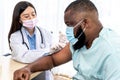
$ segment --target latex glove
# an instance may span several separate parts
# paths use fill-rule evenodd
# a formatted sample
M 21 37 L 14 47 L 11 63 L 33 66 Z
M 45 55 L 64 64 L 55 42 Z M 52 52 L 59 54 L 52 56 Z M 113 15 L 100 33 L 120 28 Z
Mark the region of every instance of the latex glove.
M 50 54 L 55 53 L 59 51 L 64 48 L 68 41 L 65 35 L 61 32 L 59 32 L 59 42 L 52 45 L 50 50 Z
M 51 47 L 50 51 L 51 55 L 53 53 L 55 53 L 59 51 L 65 47 L 65 44 L 59 43 L 55 43 L 57 44 L 53 44 Z

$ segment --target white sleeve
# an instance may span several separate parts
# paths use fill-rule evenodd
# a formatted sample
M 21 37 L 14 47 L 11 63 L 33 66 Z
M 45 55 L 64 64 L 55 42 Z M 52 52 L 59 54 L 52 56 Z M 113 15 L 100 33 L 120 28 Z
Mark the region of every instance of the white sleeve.
M 49 52 L 49 48 L 45 48 L 37 50 L 28 50 L 25 44 L 22 44 L 22 39 L 19 34 L 12 34 L 10 38 L 10 46 L 12 50 L 12 58 L 20 62 L 25 63 L 30 63 L 45 55 Z

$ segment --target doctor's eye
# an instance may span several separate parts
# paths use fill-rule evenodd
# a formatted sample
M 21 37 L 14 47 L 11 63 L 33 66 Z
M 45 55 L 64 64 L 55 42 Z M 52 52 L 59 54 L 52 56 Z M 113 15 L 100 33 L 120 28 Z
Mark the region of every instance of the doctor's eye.
M 34 12 L 31 14 L 34 18 L 36 15 L 36 13 Z
M 30 17 L 28 16 L 24 16 L 25 19 L 26 17 L 26 19 Z
M 36 16 L 36 14 L 32 14 L 32 16 Z
M 30 16 L 26 14 L 21 17 L 23 19 L 28 19 L 29 17 Z

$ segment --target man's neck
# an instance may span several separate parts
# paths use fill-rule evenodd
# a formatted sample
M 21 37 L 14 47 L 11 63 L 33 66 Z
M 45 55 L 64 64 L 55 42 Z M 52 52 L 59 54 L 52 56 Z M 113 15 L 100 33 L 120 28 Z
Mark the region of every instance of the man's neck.
M 102 24 L 99 22 L 97 26 L 98 27 L 95 27 L 94 31 L 93 29 L 94 33 L 91 35 L 94 35 L 90 37 L 86 43 L 86 47 L 88 50 L 91 46 L 94 40 L 98 37 L 99 37 L 99 34 L 103 28 Z

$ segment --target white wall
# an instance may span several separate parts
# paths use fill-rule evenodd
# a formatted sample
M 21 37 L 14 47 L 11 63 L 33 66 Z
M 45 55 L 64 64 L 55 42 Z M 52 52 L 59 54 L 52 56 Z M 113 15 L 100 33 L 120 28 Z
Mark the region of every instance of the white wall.
M 3 39 L 2 40 L 3 36 L 3 30 L 2 30 L 4 26 L 4 9 L 2 9 L 4 5 L 0 3 L 1 7 L 0 8 L 0 55 L 1 55 L 3 48 L 2 44 L 3 45 L 2 43 Z
M 99 13 L 99 17 L 104 27 L 110 27 L 111 28 L 120 34 L 120 22 L 119 17 L 120 19 L 120 9 L 119 11 L 120 4 L 120 0 L 91 0 L 94 2 L 98 9 Z

